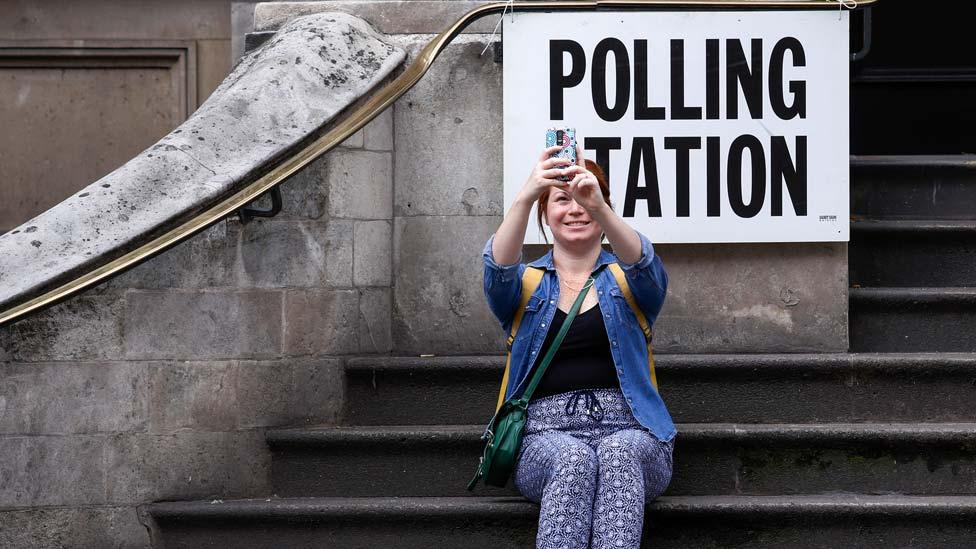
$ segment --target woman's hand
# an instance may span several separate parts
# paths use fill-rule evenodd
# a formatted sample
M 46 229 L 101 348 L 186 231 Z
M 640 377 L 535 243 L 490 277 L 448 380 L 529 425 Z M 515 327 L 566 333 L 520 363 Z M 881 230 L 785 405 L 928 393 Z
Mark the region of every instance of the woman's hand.
M 558 176 L 572 176 L 577 166 L 572 166 L 569 159 L 560 157 L 550 158 L 551 155 L 563 148 L 560 144 L 544 149 L 544 150 L 522 189 L 521 194 L 530 202 L 535 202 L 540 197 L 547 187 L 552 187 L 568 189 L 569 182 L 557 180 Z
M 586 169 L 581 148 L 577 142 L 577 164 L 569 169 L 575 174 L 574 178 L 570 181 L 568 186 L 567 191 L 579 205 L 591 213 L 602 209 L 605 204 L 601 189 L 595 175 L 590 171 Z

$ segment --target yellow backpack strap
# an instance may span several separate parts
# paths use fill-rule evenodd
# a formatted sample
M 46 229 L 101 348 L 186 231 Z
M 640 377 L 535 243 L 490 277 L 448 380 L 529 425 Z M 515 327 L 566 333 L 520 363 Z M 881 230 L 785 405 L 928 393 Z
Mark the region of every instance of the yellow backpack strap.
M 644 334 L 647 346 L 650 378 L 655 389 L 658 389 L 655 370 L 652 345 L 652 330 L 650 325 L 637 303 L 626 279 L 625 274 L 619 264 L 615 263 L 610 263 L 609 267 L 615 278 L 618 286 L 635 315 Z
M 509 377 L 512 347 L 520 325 L 526 305 L 538 287 L 540 283 L 545 270 L 533 267 L 527 267 L 523 273 L 522 278 L 522 285 L 520 301 L 515 313 L 513 320 L 510 334 L 507 340 L 507 349 L 508 353 L 507 358 L 496 407 L 496 412 L 500 409 L 503 403 L 508 383 Z

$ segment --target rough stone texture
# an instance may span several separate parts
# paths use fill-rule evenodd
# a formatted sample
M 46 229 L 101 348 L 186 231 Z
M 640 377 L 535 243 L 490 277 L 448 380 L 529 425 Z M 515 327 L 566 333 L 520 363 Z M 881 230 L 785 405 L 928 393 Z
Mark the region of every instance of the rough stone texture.
M 97 506 L 99 507 L 42 508 L 0 511 L 0 548 L 89 548 L 112 549 L 144 549 L 152 545 L 147 528 L 141 524 L 136 507 Z
M 101 284 L 98 288 L 110 289 L 115 288 L 141 288 L 146 289 L 227 287 L 233 285 L 233 251 L 228 240 L 228 221 L 224 220 L 215 224 L 178 245 L 129 270 L 124 273 Z
M 289 359 L 276 361 L 241 361 L 238 366 L 237 397 L 239 405 L 237 417 L 240 428 L 319 424 L 334 424 L 340 412 L 343 395 L 343 386 L 340 360 L 323 358 L 307 359 Z
M 800 243 L 796 244 L 722 245 L 660 245 L 657 250 L 669 274 L 669 289 L 664 308 L 655 325 L 655 350 L 669 353 L 812 352 L 846 352 L 848 348 L 848 276 L 846 243 Z
M 254 11 L 254 31 L 275 30 L 294 17 L 326 11 L 342 11 L 362 17 L 373 25 L 381 32 L 388 34 L 435 34 L 446 30 L 467 12 L 487 2 L 427 0 L 396 0 L 390 1 L 378 0 L 353 1 L 341 0 L 336 1 L 288 2 L 264 2 L 256 5 Z M 488 16 L 476 21 L 464 29 L 464 33 L 490 33 L 497 22 L 497 16 Z
M 359 290 L 330 290 L 286 291 L 284 309 L 285 320 L 284 353 L 289 356 L 349 354 L 359 352 L 358 333 Z
M 92 435 L 74 435 L 70 436 L 0 436 L 0 462 L 3 466 L 0 470 L 0 508 L 51 505 L 95 505 L 105 503 L 106 472 L 103 466 L 103 456 L 105 445 L 105 437 Z
M 392 222 L 385 220 L 377 221 L 357 221 L 355 225 L 355 232 L 353 282 L 357 287 L 370 286 L 390 286 L 392 278 L 391 274 Z
M 385 151 L 391 151 L 394 147 L 394 134 L 393 113 L 396 107 L 390 106 L 363 128 L 365 135 L 364 143 L 363 147 L 368 150 Z
M 239 407 L 237 386 L 238 374 L 237 362 L 231 361 L 219 362 L 177 362 L 156 363 L 149 366 L 150 387 L 149 398 L 151 413 L 151 433 L 168 433 L 183 429 L 191 429 L 199 431 L 228 431 L 237 428 Z
M 281 351 L 282 321 L 282 296 L 280 291 L 243 291 L 202 291 L 180 292 L 134 291 L 128 294 L 127 301 L 125 343 L 126 357 L 130 359 L 212 359 L 246 357 L 277 357 Z
M 0 327 L 0 360 L 34 361 L 84 359 L 116 359 L 122 357 L 124 296 L 119 291 L 103 295 L 79 295 L 9 326 Z
M 365 288 L 360 290 L 360 318 L 358 331 L 361 353 L 387 353 L 393 349 L 391 326 L 392 306 L 391 297 L 392 291 L 388 288 Z
M 266 448 L 262 429 L 234 432 L 180 432 L 162 435 L 135 433 L 127 433 L 110 436 L 105 441 L 104 466 L 100 460 L 97 465 L 104 468 L 104 499 L 109 503 L 138 503 L 171 499 L 188 499 L 250 497 L 271 493 L 268 475 L 270 457 Z
M 330 155 L 326 170 L 329 187 L 329 214 L 335 218 L 380 219 L 391 219 L 393 195 L 392 188 L 392 157 L 391 153 L 362 151 L 336 151 Z
M 252 286 L 270 288 L 295 287 L 351 286 L 352 282 L 353 241 L 354 237 L 352 223 L 347 221 L 313 222 L 293 222 L 258 219 L 244 225 L 235 224 L 232 230 L 238 242 L 235 268 L 238 288 Z
M 319 220 L 327 213 L 327 206 L 328 188 L 325 176 L 325 163 L 332 153 L 328 153 L 315 160 L 303 169 L 290 177 L 278 187 L 282 197 L 282 207 L 280 212 L 274 216 L 274 220 L 299 219 Z M 252 207 L 259 209 L 268 210 L 273 206 L 270 196 L 266 193 L 253 203 Z
M 399 217 L 395 220 L 394 241 L 394 270 L 397 274 L 394 298 L 393 334 L 396 354 L 454 354 L 498 352 L 503 343 L 503 335 L 497 321 L 486 305 L 483 293 L 483 272 L 481 252 L 485 242 L 502 220 L 496 216 L 456 216 L 420 217 Z
M 383 42 L 372 28 L 360 19 L 341 13 L 323 13 L 290 21 L 266 45 L 246 55 L 212 96 L 181 126 L 129 162 L 48 211 L 0 237 L 0 307 L 22 301 L 63 279 L 66 273 L 101 262 L 109 254 L 144 242 L 148 233 L 175 224 L 177 220 L 250 181 L 255 170 L 277 156 L 296 147 L 300 141 L 332 120 L 334 116 L 385 78 L 405 59 L 402 50 Z
M 502 181 L 502 68 L 488 54 L 478 57 L 485 44 L 483 37 L 460 37 L 447 47 L 421 81 L 397 101 L 395 110 L 396 168 L 396 215 L 503 215 Z M 401 42 L 411 58 L 429 41 L 429 37 L 402 37 Z
M 0 363 L 0 433 L 44 435 L 96 433 L 145 429 L 148 424 L 149 412 L 145 396 L 150 382 L 143 366 L 137 363 L 112 362 L 108 363 L 59 363 Z

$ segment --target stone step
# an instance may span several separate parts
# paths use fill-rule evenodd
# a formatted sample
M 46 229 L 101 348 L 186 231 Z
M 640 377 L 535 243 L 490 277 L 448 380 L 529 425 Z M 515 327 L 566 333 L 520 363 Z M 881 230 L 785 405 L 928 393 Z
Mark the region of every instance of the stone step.
M 968 353 L 976 351 L 976 294 L 976 288 L 851 288 L 850 293 L 850 347 L 855 352 L 887 352 L 902 353 L 925 352 L 957 352 Z
M 868 218 L 960 219 L 974 219 L 972 204 L 976 203 L 976 155 L 947 155 L 941 156 L 906 155 L 902 156 L 851 156 L 851 212 L 856 216 Z
M 152 503 L 143 510 L 156 521 L 161 539 L 167 549 L 284 548 L 298 549 L 328 547 L 351 549 L 386 547 L 409 548 L 521 549 L 534 546 L 539 507 L 520 498 L 487 497 L 483 498 L 311 498 Z M 976 532 L 971 525 L 976 516 L 976 496 L 931 496 L 826 494 L 798 496 L 664 496 L 646 506 L 643 545 L 663 549 L 693 547 L 697 549 L 727 548 L 860 549 L 887 547 L 960 548 L 976 545 Z
M 849 252 L 851 285 L 857 287 L 955 287 L 976 286 L 976 221 L 966 220 L 868 220 L 852 222 Z
M 675 421 L 685 423 L 739 422 L 760 423 L 924 422 L 976 422 L 976 411 L 971 404 L 976 396 L 976 354 L 852 354 L 832 354 L 690 355 L 656 355 L 657 371 L 661 393 Z M 505 359 L 500 356 L 354 358 L 347 361 L 343 425 L 396 425 L 487 424 L 493 414 Z
M 674 452 L 675 468 L 667 495 L 744 494 L 779 495 L 841 491 L 865 493 L 946 494 L 976 494 L 976 423 L 900 424 L 679 424 Z M 279 497 L 338 496 L 356 497 L 409 496 L 519 495 L 511 480 L 505 489 L 480 486 L 472 493 L 464 489 L 475 470 L 482 447 L 482 426 L 368 426 L 269 430 L 267 438 L 272 454 L 272 486 Z

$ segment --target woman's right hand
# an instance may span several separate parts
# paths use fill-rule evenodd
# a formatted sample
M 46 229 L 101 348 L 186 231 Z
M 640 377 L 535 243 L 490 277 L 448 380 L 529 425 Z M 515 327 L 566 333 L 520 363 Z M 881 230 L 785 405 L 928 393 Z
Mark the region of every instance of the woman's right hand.
M 557 180 L 558 176 L 572 176 L 575 170 L 570 159 L 559 157 L 551 157 L 551 155 L 562 149 L 562 145 L 555 145 L 544 150 L 537 163 L 527 180 L 521 192 L 525 198 L 531 202 L 535 201 L 540 197 L 547 187 L 557 187 L 568 188 L 570 182 Z

